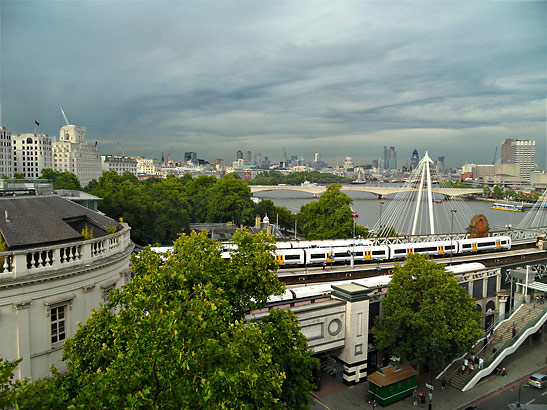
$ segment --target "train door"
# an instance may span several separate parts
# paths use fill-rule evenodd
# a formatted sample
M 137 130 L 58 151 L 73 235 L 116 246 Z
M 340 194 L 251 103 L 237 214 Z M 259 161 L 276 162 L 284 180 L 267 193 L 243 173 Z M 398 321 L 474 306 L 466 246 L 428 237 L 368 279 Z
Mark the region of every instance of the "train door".
M 439 255 L 445 254 L 444 253 L 444 246 L 442 245 L 440 245 L 438 249 L 438 251 Z
M 410 247 L 407 250 L 407 256 L 409 256 L 413 254 L 414 254 L 414 248 Z
M 330 252 L 328 253 L 327 254 L 327 259 L 326 257 L 327 262 L 334 262 L 334 253 Z
M 472 251 L 477 251 L 477 244 L 475 241 L 472 245 Z
M 496 240 L 496 249 L 500 249 L 501 247 L 501 245 L 500 240 Z
M 372 258 L 372 251 L 370 250 L 365 250 L 364 253 L 364 259 L 367 260 L 371 260 Z
M 277 254 L 279 255 L 276 255 L 276 259 L 279 265 L 283 265 L 284 261 L 284 257 L 285 256 Z

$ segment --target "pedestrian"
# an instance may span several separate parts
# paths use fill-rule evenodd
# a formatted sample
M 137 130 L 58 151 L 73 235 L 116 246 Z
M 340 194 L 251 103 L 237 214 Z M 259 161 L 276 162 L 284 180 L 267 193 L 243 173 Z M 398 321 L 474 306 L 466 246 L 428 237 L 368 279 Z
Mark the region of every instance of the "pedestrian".
M 441 386 L 442 390 L 445 390 L 446 386 L 446 379 L 443 377 L 441 380 Z
M 474 371 L 474 367 L 473 363 L 470 363 L 469 368 L 470 373 Z
M 465 368 L 467 369 L 469 366 L 469 362 L 467 358 L 465 358 L 464 363 Z
M 465 370 L 466 370 L 465 364 L 462 364 L 461 371 L 461 375 L 464 375 L 465 374 Z
M 517 332 L 515 327 L 513 327 L 512 330 L 512 335 L 513 339 L 515 337 Z
M 425 407 L 426 399 L 425 395 L 422 391 L 420 394 L 420 401 L 421 407 Z
M 326 267 L 326 262 L 323 262 L 323 271 L 325 271 Z
M 497 350 L 497 348 L 495 347 L 492 348 L 492 353 L 495 354 Z
M 502 371 L 501 375 L 504 377 L 507 377 L 507 373 L 506 368 L 503 368 Z
M 481 357 L 479 360 L 479 369 L 482 369 L 484 365 L 484 359 Z
M 416 406 L 418 405 L 418 395 L 416 389 L 414 389 L 413 394 L 413 405 Z
M 471 363 L 475 363 L 475 357 L 474 353 L 471 357 L 470 361 Z

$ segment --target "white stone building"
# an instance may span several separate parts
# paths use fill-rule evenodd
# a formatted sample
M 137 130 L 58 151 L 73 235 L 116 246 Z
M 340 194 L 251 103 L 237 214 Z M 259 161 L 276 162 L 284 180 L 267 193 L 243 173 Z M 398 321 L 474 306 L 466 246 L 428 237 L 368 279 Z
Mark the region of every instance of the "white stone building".
M 120 223 L 75 203 L 54 195 L 38 196 L 0 198 L 0 231 L 7 250 L 0 253 L 0 357 L 9 360 L 23 359 L 16 372 L 16 377 L 36 379 L 50 375 L 50 366 L 54 365 L 61 371 L 66 370 L 61 360 L 63 342 L 77 331 L 77 322 L 83 322 L 91 315 L 91 311 L 107 298 L 108 291 L 122 286 L 130 280 L 129 257 L 134 247 L 130 237 L 130 227 L 126 224 Z M 86 227 L 93 230 L 94 239 L 84 240 L 80 232 Z
M 160 171 L 160 165 L 158 160 L 154 159 L 144 158 L 140 156 L 133 157 L 137 162 L 137 174 L 146 175 L 157 175 Z
M 133 157 L 124 156 L 106 155 L 101 155 L 102 167 L 102 171 L 109 171 L 114 170 L 120 175 L 127 171 L 137 176 L 137 167 L 138 161 Z
M 64 172 L 70 172 L 76 175 L 79 180 L 82 187 L 84 187 L 93 179 L 98 180 L 102 174 L 102 167 L 100 155 L 97 147 L 88 145 L 86 141 L 86 131 L 78 126 L 72 125 L 66 125 L 61 128 L 59 141 L 53 142 L 53 163 L 55 171 Z
M 0 177 L 5 176 L 9 178 L 13 178 L 12 152 L 12 141 L 11 132 L 4 127 L 0 126 Z
M 13 163 L 13 172 L 24 174 L 25 178 L 37 178 L 41 176 L 42 169 L 49 168 L 53 169 L 52 142 L 49 136 L 45 134 L 27 133 L 12 135 Z

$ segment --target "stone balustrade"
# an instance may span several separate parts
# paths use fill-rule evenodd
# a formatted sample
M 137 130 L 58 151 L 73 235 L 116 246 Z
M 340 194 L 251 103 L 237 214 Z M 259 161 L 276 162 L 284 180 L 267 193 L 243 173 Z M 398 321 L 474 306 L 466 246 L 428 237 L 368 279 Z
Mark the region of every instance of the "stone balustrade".
M 0 281 L 12 279 L 18 279 L 28 275 L 40 274 L 65 268 L 89 264 L 101 258 L 107 257 L 122 251 L 130 244 L 130 227 L 124 223 L 123 229 L 115 233 L 98 238 L 51 246 L 4 252 L 0 252 Z

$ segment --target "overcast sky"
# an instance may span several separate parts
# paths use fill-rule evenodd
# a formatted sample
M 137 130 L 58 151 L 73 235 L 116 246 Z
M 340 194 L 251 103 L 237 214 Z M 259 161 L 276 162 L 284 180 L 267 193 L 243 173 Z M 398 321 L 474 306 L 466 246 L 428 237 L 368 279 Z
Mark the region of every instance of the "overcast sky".
M 259 152 L 278 162 L 283 152 L 311 159 L 316 151 L 329 163 L 343 162 L 348 150 L 357 164 L 369 163 L 383 154 L 383 146 L 396 146 L 398 166 L 405 164 L 414 148 L 435 158 L 443 154 L 449 167 L 466 163 L 491 164 L 496 149 L 506 137 L 537 140 L 536 163 L 545 169 L 546 151 L 546 1 L 429 1 L 425 2 L 365 1 L 120 1 L 0 1 L 1 45 L 0 123 L 13 133 L 33 132 L 35 119 L 40 123 L 39 131 L 56 138 L 64 122 L 58 106 L 64 108 L 70 123 L 87 128 L 88 143 L 97 143 L 103 154 L 141 155 L 158 158 L 173 147 L 172 159 L 181 160 L 185 151 L 197 151 L 199 158 L 234 160 L 237 150 Z

